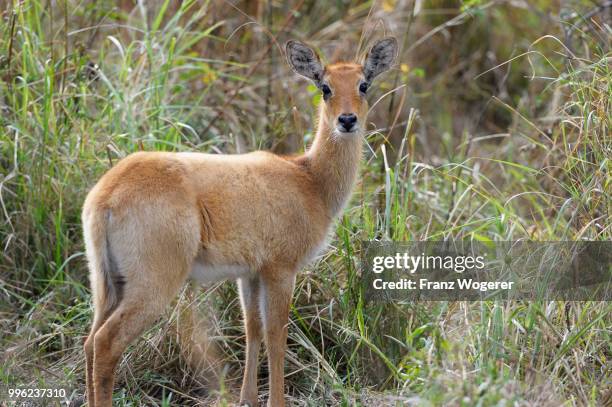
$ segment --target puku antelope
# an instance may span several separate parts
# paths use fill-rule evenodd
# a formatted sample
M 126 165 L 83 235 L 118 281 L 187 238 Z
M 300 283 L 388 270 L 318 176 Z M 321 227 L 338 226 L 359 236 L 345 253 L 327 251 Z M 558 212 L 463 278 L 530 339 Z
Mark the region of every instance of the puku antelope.
M 284 364 L 289 309 L 297 271 L 317 254 L 324 244 L 333 221 L 349 198 L 358 173 L 368 106 L 365 95 L 374 78 L 391 67 L 397 55 L 397 41 L 386 37 L 370 48 L 363 65 L 355 63 L 336 63 L 324 67 L 316 53 L 302 42 L 290 41 L 286 44 L 287 61 L 294 71 L 312 81 L 322 92 L 317 131 L 312 145 L 304 155 L 286 157 L 260 151 L 242 155 L 223 155 L 191 153 L 138 152 L 123 159 L 103 176 L 86 197 L 82 217 L 95 314 L 90 332 L 85 342 L 87 394 L 90 406 L 111 406 L 115 367 L 126 347 L 159 317 L 189 277 L 208 282 L 226 279 L 237 279 L 246 330 L 246 366 L 241 391 L 241 404 L 256 406 L 258 401 L 257 385 L 258 357 L 261 341 L 265 339 L 269 368 L 269 406 L 284 406 Z

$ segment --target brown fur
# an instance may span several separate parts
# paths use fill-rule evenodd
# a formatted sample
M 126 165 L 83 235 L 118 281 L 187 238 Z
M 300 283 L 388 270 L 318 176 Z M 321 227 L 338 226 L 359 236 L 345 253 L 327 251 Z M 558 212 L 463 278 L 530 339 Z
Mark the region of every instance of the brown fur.
M 356 178 L 362 151 L 361 132 L 340 134 L 335 131 L 336 119 L 342 113 L 356 113 L 361 129 L 366 121 L 367 103 L 357 89 L 363 77 L 361 64 L 341 63 L 326 67 L 324 78 L 333 91 L 333 96 L 321 104 L 317 133 L 313 145 L 303 156 L 281 157 L 264 151 L 241 155 L 216 155 L 193 153 L 140 152 L 128 156 L 105 174 L 87 196 L 83 211 L 84 232 L 88 255 L 95 313 L 90 334 L 85 344 L 89 404 L 98 407 L 111 405 L 115 366 L 126 347 L 160 315 L 190 275 L 203 275 L 205 279 L 238 278 L 247 339 L 246 369 L 241 394 L 242 401 L 257 406 L 257 362 L 261 339 L 266 340 L 270 377 L 270 406 L 284 406 L 284 361 L 289 307 L 297 271 L 320 250 L 325 241 L 333 220 L 349 197 Z M 117 288 L 117 277 L 126 283 Z

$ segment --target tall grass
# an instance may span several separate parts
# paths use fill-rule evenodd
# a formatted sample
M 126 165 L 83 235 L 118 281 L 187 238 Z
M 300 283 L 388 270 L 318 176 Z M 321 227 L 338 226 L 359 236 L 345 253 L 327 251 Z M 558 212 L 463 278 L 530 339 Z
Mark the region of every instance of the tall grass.
M 287 394 L 297 405 L 603 405 L 610 397 L 610 304 L 601 302 L 451 302 L 369 305 L 360 294 L 360 240 L 440 240 L 453 237 L 487 241 L 519 240 L 610 240 L 610 125 L 611 109 L 610 30 L 597 10 L 577 1 L 566 18 L 558 20 L 541 11 L 552 6 L 554 16 L 562 14 L 548 1 L 531 2 L 526 10 L 508 2 L 450 1 L 401 2 L 326 4 L 309 0 L 288 5 L 262 2 L 259 11 L 247 2 L 234 5 L 214 1 L 156 2 L 120 8 L 112 2 L 80 3 L 29 0 L 6 6 L 0 28 L 0 197 L 2 258 L 0 281 L 0 380 L 4 387 L 64 387 L 75 397 L 83 392 L 84 366 L 81 346 L 91 315 L 80 225 L 80 209 L 87 191 L 101 174 L 127 154 L 139 150 L 242 152 L 262 148 L 282 151 L 303 149 L 311 139 L 317 92 L 291 76 L 276 45 L 292 36 L 309 40 L 342 59 L 355 55 L 345 45 L 368 41 L 386 29 L 405 41 L 399 68 L 377 86 L 371 120 L 379 126 L 367 134 L 368 148 L 356 193 L 337 225 L 329 250 L 299 275 L 291 317 L 287 366 Z M 221 284 L 199 290 L 195 298 L 185 294 L 183 299 L 206 316 L 208 330 L 218 347 L 221 378 L 212 386 L 182 352 L 174 327 L 181 318 L 179 304 L 125 355 L 119 370 L 116 400 L 126 405 L 201 405 L 236 402 L 244 348 L 240 314 L 233 285 Z M 265 385 L 266 367 L 263 363 L 261 384 Z

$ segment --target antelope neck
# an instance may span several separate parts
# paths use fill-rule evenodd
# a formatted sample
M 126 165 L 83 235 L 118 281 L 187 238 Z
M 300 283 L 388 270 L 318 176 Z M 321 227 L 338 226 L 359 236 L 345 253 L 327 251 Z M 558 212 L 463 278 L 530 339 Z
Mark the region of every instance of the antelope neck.
M 338 214 L 350 196 L 358 173 L 362 150 L 362 131 L 358 129 L 356 133 L 345 134 L 339 133 L 327 122 L 324 105 L 319 110 L 318 126 L 314 142 L 304 156 L 310 170 L 321 192 L 323 200 L 327 207 L 332 218 Z

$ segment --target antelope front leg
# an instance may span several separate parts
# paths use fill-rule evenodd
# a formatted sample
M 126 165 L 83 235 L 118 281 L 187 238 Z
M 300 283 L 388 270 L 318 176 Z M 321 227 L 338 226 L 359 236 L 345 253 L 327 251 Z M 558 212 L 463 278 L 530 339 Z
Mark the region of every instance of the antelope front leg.
M 268 358 L 269 372 L 269 394 L 268 407 L 285 407 L 284 392 L 284 365 L 288 325 L 288 317 L 295 279 L 295 272 L 285 270 L 265 270 L 262 275 L 263 285 L 261 292 L 264 309 L 262 310 Z
M 259 307 L 260 285 L 260 280 L 258 276 L 256 277 L 239 279 L 238 282 L 241 304 L 244 316 L 244 320 L 246 335 L 246 346 L 245 369 L 240 398 L 240 406 L 247 405 L 251 407 L 256 407 L 258 404 L 257 380 L 258 362 L 258 358 L 262 336 L 261 327 L 261 317 Z

